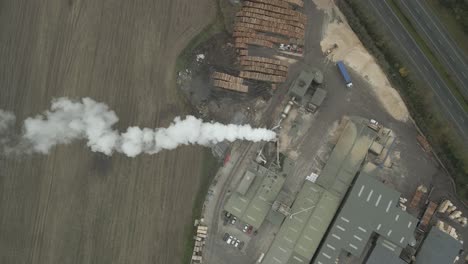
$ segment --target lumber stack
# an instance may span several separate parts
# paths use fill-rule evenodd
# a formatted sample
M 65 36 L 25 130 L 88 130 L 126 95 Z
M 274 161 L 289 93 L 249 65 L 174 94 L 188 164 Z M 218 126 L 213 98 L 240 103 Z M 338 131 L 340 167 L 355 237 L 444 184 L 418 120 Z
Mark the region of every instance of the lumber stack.
M 299 7 L 303 7 L 303 0 L 247 0 L 243 2 L 241 10 L 236 13 L 236 18 L 233 35 L 236 49 L 238 49 L 239 58 L 241 69 L 240 78 L 264 81 L 274 83 L 280 83 L 285 81 L 288 73 L 288 64 L 281 61 L 269 58 L 248 56 L 248 47 L 252 45 L 268 48 L 272 48 L 280 46 L 280 44 L 297 44 L 301 45 L 304 41 L 306 20 L 306 16 L 297 10 L 293 10 L 293 6 Z M 216 86 L 228 89 L 244 89 L 237 86 L 242 84 L 220 78 L 213 78 Z
M 213 81 L 213 85 L 217 87 L 226 89 L 239 92 L 247 93 L 248 91 L 248 86 L 243 84 L 243 79 L 238 77 L 234 76 L 224 73 L 218 72 L 214 72 L 212 75 Z
M 285 81 L 286 79 L 286 77 L 273 75 L 260 73 L 256 72 L 245 71 L 241 71 L 240 73 L 240 77 L 248 79 L 251 79 L 264 81 L 276 83 L 281 83 Z

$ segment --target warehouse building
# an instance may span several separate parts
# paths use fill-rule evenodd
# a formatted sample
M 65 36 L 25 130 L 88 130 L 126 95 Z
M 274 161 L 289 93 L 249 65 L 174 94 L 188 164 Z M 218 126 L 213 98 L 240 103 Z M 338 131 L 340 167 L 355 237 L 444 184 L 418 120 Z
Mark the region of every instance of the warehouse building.
M 373 172 L 361 171 L 348 196 L 342 208 L 339 213 L 335 218 L 334 222 L 319 250 L 315 256 L 313 263 L 318 264 L 335 264 L 342 251 L 348 252 L 354 256 L 359 257 L 362 255 L 372 235 L 377 235 L 379 238 L 377 250 L 376 254 L 382 255 L 391 253 L 398 257 L 401 252 L 408 244 L 415 245 L 414 231 L 418 220 L 414 217 L 398 207 L 400 195 L 398 192 L 388 187 L 374 177 Z M 395 263 L 399 263 L 395 257 Z M 383 251 L 384 247 L 387 251 Z
M 225 205 L 224 209 L 232 214 L 242 221 L 250 225 L 255 229 L 258 229 L 266 217 L 278 195 L 285 181 L 285 177 L 257 164 L 253 163 L 245 172 L 235 192 L 231 196 Z
M 290 215 L 286 218 L 281 227 L 264 259 L 264 263 L 278 264 L 309 263 L 318 247 L 341 202 L 366 156 L 369 148 L 376 136 L 375 131 L 370 129 L 362 120 L 354 120 L 347 123 L 324 168 L 315 182 L 311 179 L 307 179 L 292 206 Z

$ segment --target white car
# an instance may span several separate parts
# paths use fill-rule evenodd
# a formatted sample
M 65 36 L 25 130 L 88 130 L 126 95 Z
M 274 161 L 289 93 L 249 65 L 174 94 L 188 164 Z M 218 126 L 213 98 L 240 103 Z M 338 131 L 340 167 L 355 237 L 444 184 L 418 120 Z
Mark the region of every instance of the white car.
M 227 244 L 231 244 L 232 241 L 234 241 L 233 236 L 229 236 L 229 237 L 226 241 Z
M 236 248 L 239 246 L 240 240 L 237 239 L 234 245 Z

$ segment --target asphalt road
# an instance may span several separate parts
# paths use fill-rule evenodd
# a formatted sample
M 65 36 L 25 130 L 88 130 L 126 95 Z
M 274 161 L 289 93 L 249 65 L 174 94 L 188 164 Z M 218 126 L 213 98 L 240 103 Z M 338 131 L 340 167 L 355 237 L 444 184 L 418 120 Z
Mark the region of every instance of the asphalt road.
M 409 16 L 419 34 L 423 36 L 440 61 L 446 66 L 453 78 L 458 84 L 463 95 L 468 99 L 468 64 L 466 58 L 453 39 L 451 39 L 447 32 L 440 22 L 430 10 L 425 1 L 417 0 L 408 1 L 400 0 L 399 1 L 404 9 L 403 11 Z
M 466 142 L 468 142 L 468 114 L 463 108 L 444 81 L 412 37 L 406 30 L 403 24 L 385 0 L 380 1 L 366 0 L 371 8 L 375 11 L 376 16 L 389 31 L 398 45 L 407 56 L 420 76 L 424 79 L 441 105 L 443 110 L 447 117 L 452 122 Z

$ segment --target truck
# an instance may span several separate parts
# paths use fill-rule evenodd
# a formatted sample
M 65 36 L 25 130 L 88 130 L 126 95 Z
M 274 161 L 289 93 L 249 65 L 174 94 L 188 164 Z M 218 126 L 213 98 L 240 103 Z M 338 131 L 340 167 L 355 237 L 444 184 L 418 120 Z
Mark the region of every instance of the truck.
M 341 74 L 344 79 L 345 83 L 348 88 L 351 88 L 353 85 L 350 77 L 347 71 L 343 62 L 344 61 L 338 61 L 337 64 L 339 70 Z

